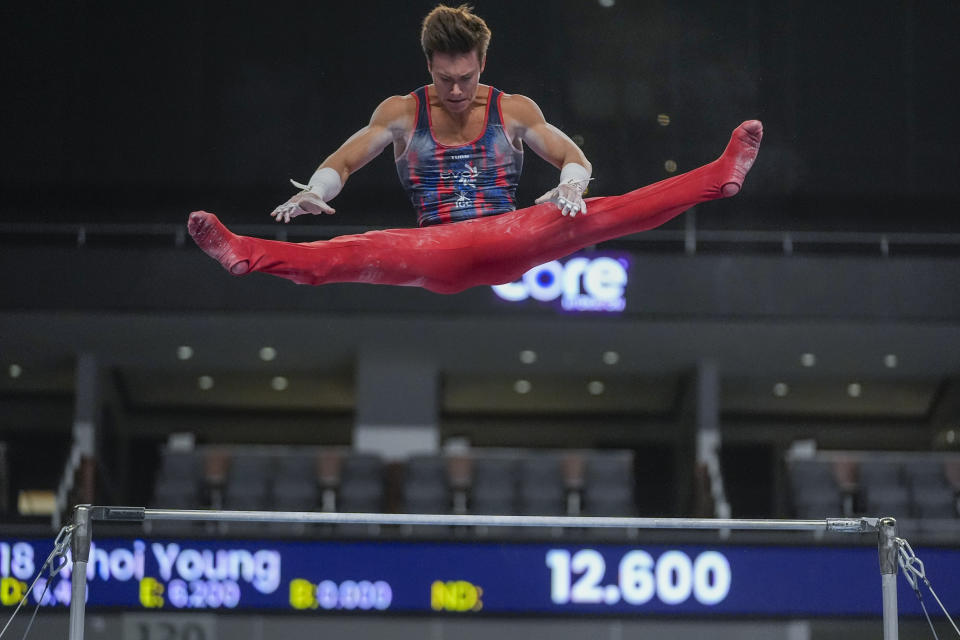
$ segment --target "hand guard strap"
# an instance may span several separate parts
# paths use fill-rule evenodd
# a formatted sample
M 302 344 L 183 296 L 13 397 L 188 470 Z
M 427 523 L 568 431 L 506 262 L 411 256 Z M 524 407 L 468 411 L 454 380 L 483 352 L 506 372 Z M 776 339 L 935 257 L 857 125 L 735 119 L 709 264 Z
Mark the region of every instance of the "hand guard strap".
M 319 196 L 324 202 L 328 202 L 338 195 L 342 188 L 342 182 L 339 173 L 335 170 L 328 167 L 317 169 L 311 178 L 308 184 L 303 184 L 291 179 L 290 182 L 295 186 L 305 191 L 311 192 Z
M 561 170 L 560 179 L 560 184 L 570 184 L 574 185 L 579 189 L 581 193 L 586 190 L 587 184 L 591 179 L 590 171 L 578 163 L 571 162 L 564 165 Z

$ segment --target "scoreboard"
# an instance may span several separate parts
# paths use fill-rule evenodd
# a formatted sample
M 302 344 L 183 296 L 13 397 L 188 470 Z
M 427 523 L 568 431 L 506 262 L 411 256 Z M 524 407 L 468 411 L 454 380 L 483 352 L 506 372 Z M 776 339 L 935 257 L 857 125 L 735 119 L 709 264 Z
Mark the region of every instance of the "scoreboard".
M 763 616 L 768 617 L 881 616 L 881 596 L 877 551 L 873 547 L 722 545 L 609 545 L 385 541 L 369 542 L 107 538 L 94 540 L 87 569 L 89 608 L 153 611 L 186 611 L 300 612 L 304 615 L 444 612 L 479 616 L 503 614 L 621 616 Z M 3 608 L 15 607 L 52 548 L 52 539 L 0 539 L 0 602 Z M 931 581 L 944 603 L 960 602 L 960 549 L 920 548 L 916 553 L 925 564 Z M 70 605 L 72 564 L 68 561 L 49 590 L 42 575 L 31 597 L 45 606 L 65 608 Z M 900 610 L 905 615 L 921 615 L 918 601 L 900 579 Z

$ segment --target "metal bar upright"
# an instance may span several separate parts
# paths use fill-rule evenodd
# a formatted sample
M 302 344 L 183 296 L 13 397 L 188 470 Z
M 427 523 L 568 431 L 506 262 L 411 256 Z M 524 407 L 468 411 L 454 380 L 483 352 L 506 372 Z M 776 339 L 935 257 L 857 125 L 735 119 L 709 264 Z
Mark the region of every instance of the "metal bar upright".
M 72 591 L 70 607 L 69 640 L 83 640 L 84 632 L 87 580 L 87 567 L 91 547 L 92 531 L 91 507 L 87 505 L 79 505 L 74 508 L 73 523 L 74 527 L 71 540 L 71 551 L 73 563 L 73 567 L 71 575 Z
M 883 629 L 883 640 L 898 640 L 898 617 L 897 576 L 898 570 L 896 536 L 896 520 L 888 517 L 880 519 L 878 529 L 878 546 L 882 593 Z

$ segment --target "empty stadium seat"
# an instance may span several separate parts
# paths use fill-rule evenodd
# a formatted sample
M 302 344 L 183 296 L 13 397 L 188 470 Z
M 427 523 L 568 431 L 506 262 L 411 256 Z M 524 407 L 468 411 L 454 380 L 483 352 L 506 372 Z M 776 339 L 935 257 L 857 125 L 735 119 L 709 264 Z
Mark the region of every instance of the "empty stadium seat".
M 901 462 L 871 459 L 867 458 L 859 463 L 857 469 L 857 478 L 858 486 L 866 490 L 879 488 L 900 487 L 904 485 Z
M 951 488 L 945 484 L 925 486 L 920 489 L 914 488 L 913 492 L 913 506 L 916 517 L 923 519 L 941 519 L 956 518 L 958 514 L 957 507 L 957 497 Z
M 479 457 L 474 459 L 470 506 L 473 513 L 482 514 L 496 514 L 511 515 L 516 513 L 517 477 L 518 461 L 514 459 L 502 458 L 485 458 Z
M 868 515 L 880 517 L 909 518 L 912 510 L 909 490 L 905 486 L 897 485 L 888 485 L 884 486 L 870 485 L 865 488 L 865 508 Z
M 594 516 L 615 516 L 628 517 L 636 515 L 636 509 L 634 493 L 634 479 L 633 456 L 630 451 L 614 451 L 610 452 L 591 452 L 586 455 L 583 486 L 583 501 L 582 510 L 584 514 Z
M 556 455 L 536 453 L 521 459 L 518 492 L 518 506 L 521 513 L 527 515 L 564 515 L 566 511 L 566 494 L 560 457 Z

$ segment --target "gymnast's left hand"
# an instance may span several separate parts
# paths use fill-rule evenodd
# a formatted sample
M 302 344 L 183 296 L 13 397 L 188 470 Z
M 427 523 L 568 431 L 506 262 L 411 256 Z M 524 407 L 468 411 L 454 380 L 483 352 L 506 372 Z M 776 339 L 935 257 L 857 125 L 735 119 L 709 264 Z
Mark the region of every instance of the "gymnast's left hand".
M 564 216 L 574 217 L 579 213 L 587 214 L 587 206 L 583 199 L 583 190 L 577 182 L 563 182 L 534 201 L 536 205 L 546 202 L 553 202 L 558 208 Z
M 335 210 L 317 194 L 311 191 L 304 190 L 298 193 L 286 202 L 278 206 L 270 215 L 278 222 L 288 222 L 295 217 L 306 214 L 316 215 L 323 214 L 334 214 Z

